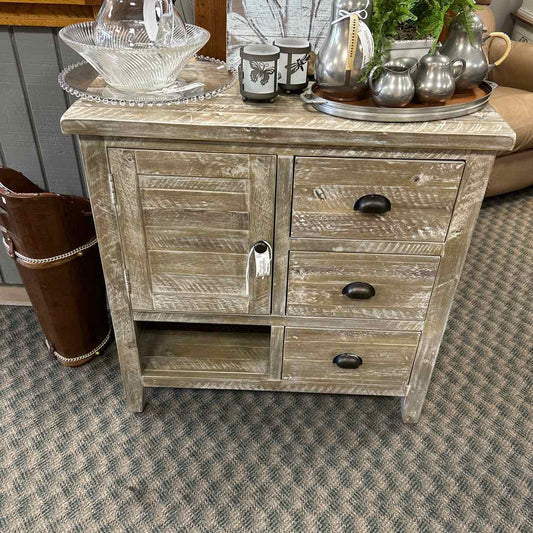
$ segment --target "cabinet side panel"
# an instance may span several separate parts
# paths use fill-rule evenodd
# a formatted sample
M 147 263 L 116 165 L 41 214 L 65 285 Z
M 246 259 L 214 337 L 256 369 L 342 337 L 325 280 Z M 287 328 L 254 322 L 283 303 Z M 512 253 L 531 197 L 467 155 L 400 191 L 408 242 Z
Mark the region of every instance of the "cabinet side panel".
M 402 401 L 402 413 L 404 421 L 416 423 L 419 419 L 451 308 L 454 296 L 461 274 L 493 164 L 495 158 L 494 154 L 474 153 L 468 158 L 443 255 L 440 264 L 420 344 L 413 367 L 407 395 Z
M 108 170 L 104 140 L 99 139 L 81 138 L 81 149 L 84 162 L 92 209 L 95 222 L 110 308 L 113 321 L 116 342 L 128 407 L 133 411 L 142 411 L 144 404 L 143 386 L 141 382 L 141 366 L 137 346 L 137 337 L 124 277 L 120 237 L 115 209 L 112 203 L 109 185 L 107 177 Z

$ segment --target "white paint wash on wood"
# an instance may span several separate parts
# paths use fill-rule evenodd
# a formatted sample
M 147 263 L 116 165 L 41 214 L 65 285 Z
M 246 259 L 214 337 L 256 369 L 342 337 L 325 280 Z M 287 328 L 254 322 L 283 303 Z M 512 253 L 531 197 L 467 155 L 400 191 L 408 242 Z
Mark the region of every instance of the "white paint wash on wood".
M 271 106 L 248 106 L 233 93 L 200 106 L 192 119 L 192 109 L 119 110 L 85 103 L 75 105 L 62 122 L 67 131 L 103 134 L 109 152 L 125 155 L 116 161 L 128 175 L 117 192 L 119 219 L 124 201 L 134 213 L 119 226 L 107 186 L 104 141 L 84 137 L 83 143 L 97 223 L 121 363 L 130 409 L 142 409 L 142 386 L 160 386 L 389 395 L 404 397 L 402 410 L 405 421 L 418 420 L 496 150 L 513 144 L 515 135 L 491 109 L 471 117 L 439 123 L 408 125 L 358 124 L 309 113 L 295 100 L 281 99 Z M 364 225 L 338 238 L 343 226 L 338 215 L 362 193 L 390 193 L 395 205 L 406 204 L 399 219 L 385 230 L 385 222 L 376 219 L 373 231 L 364 234 Z M 252 288 L 252 306 L 240 291 L 238 281 L 252 237 L 272 228 L 276 216 L 273 281 Z M 133 309 L 125 288 L 121 251 L 128 265 L 145 261 L 135 284 L 148 286 Z M 296 213 L 330 217 L 326 232 L 309 237 L 298 233 Z M 341 294 L 345 284 L 362 280 L 376 287 L 376 296 L 368 300 L 350 300 Z M 338 353 L 360 353 L 364 364 L 354 372 L 337 369 L 331 360 Z M 256 329 L 262 346 L 250 345 L 246 332 L 231 332 L 225 345 L 220 329 L 245 325 Z M 180 323 L 197 324 L 202 335 L 174 334 Z M 430 226 L 424 236 L 401 231 L 410 226 Z M 137 326 L 149 332 L 139 353 Z M 315 187 L 326 188 L 327 206 L 314 193 Z M 216 331 L 211 341 L 203 334 L 207 323 Z M 151 301 L 141 302 L 152 290 Z

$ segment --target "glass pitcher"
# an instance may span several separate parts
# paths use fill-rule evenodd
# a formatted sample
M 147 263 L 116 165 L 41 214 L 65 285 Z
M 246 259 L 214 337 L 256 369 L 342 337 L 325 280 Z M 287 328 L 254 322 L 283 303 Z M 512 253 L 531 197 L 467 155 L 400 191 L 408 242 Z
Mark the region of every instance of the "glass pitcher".
M 93 36 L 96 45 L 111 48 L 150 48 L 157 47 L 161 48 L 179 46 L 186 40 L 186 31 L 184 22 L 174 6 L 172 0 L 105 0 L 94 23 Z

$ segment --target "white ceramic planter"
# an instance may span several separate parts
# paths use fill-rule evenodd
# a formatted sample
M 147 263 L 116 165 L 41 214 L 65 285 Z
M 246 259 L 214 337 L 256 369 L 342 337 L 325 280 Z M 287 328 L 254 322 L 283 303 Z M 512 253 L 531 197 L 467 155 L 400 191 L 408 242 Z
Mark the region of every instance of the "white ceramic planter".
M 413 57 L 417 59 L 420 59 L 430 51 L 433 43 L 433 39 L 427 39 L 423 40 L 418 40 L 396 41 L 393 42 L 391 48 L 387 51 L 389 55 L 389 59 L 396 59 L 400 57 Z

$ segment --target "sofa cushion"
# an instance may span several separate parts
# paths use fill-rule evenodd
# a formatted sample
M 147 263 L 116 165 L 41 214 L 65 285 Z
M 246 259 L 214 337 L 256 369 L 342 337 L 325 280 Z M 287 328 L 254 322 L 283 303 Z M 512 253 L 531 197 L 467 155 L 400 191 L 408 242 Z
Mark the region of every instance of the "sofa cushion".
M 517 136 L 516 144 L 513 151 L 516 152 L 533 148 L 533 93 L 517 89 L 506 87 L 497 87 L 491 99 L 491 104 L 513 129 Z

